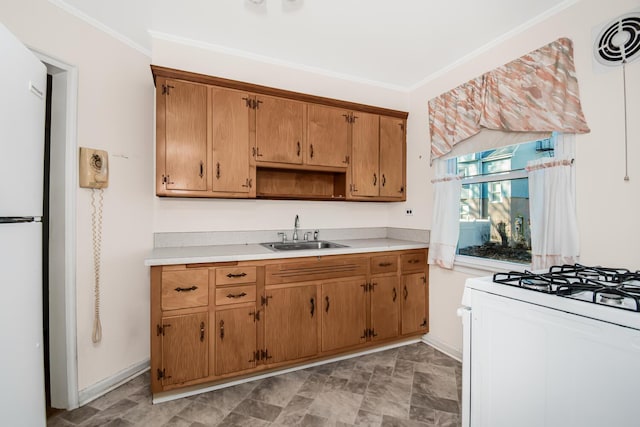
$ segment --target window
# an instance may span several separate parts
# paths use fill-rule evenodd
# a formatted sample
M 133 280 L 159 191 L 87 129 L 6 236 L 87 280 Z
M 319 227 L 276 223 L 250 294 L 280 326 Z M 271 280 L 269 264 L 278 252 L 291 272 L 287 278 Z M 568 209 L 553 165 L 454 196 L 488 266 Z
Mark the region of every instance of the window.
M 457 254 L 527 264 L 531 262 L 531 245 L 528 184 L 527 172 L 523 169 L 529 161 L 543 157 L 553 156 L 554 137 L 545 140 L 529 142 L 465 155 L 449 160 L 449 167 L 463 176 L 460 206 L 460 231 Z

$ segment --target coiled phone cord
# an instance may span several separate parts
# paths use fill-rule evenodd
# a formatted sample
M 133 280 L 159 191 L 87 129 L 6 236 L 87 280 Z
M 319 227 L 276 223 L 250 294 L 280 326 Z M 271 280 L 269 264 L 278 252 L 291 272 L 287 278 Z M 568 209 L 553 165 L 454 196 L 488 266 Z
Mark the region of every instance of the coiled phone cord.
M 94 318 L 92 339 L 93 343 L 97 343 L 101 341 L 102 335 L 102 329 L 100 319 L 100 266 L 101 244 L 102 220 L 103 196 L 103 189 L 94 189 L 92 191 L 92 232 L 93 244 L 94 266 L 95 285 L 94 290 Z M 96 204 L 96 195 L 99 195 L 97 207 Z

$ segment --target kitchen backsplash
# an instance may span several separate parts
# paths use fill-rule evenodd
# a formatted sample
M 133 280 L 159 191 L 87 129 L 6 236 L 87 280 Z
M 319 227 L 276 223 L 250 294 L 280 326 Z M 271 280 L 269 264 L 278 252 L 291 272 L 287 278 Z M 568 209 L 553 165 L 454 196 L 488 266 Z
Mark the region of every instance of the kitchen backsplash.
M 168 232 L 154 233 L 154 248 L 171 247 L 203 246 L 218 245 L 245 244 L 254 244 L 279 240 L 277 233 L 283 231 L 287 232 L 287 239 L 291 238 L 292 230 L 256 230 L 252 231 L 223 231 L 201 232 Z M 388 238 L 429 243 L 430 230 L 383 227 L 374 228 L 319 229 L 319 240 L 342 240 Z M 298 234 L 301 241 L 305 232 L 310 232 L 311 240 L 315 229 L 299 229 Z

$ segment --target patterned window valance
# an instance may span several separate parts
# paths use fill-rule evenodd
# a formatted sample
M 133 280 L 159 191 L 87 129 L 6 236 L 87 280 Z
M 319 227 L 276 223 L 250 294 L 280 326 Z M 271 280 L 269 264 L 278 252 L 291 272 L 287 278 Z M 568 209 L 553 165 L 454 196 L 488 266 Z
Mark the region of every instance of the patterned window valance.
M 573 47 L 570 39 L 561 38 L 543 47 L 480 76 L 429 101 L 429 122 L 431 138 L 431 158 L 435 159 L 449 153 L 454 145 L 480 132 L 482 128 L 514 132 L 531 132 L 554 131 L 569 133 L 589 133 L 589 129 L 583 114 L 579 98 L 578 87 L 573 60 Z

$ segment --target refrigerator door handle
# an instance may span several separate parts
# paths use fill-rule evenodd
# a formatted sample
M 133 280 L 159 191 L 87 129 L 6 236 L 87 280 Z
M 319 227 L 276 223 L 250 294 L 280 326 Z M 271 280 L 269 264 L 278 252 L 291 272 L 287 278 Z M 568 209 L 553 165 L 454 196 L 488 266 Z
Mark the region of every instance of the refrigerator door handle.
M 24 217 L 0 217 L 0 224 L 9 224 L 22 223 L 26 223 L 35 222 L 36 218 L 32 216 L 26 216 Z

